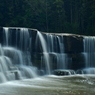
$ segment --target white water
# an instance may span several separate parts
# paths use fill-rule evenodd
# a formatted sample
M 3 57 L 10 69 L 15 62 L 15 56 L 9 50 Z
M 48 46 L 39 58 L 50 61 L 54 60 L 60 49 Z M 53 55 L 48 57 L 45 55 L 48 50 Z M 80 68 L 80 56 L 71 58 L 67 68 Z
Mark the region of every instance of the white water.
M 64 41 L 63 36 L 57 36 L 53 35 L 49 34 L 51 35 L 47 34 L 46 37 L 47 35 L 47 47 L 48 45 L 47 49 L 48 47 L 48 53 L 53 56 L 54 56 L 57 64 L 57 68 L 55 69 L 67 69 L 68 65 L 67 67 L 68 63 L 68 59 L 69 59 L 67 55 L 67 54 L 64 53 Z M 50 56 L 51 60 L 50 61 L 51 63 L 55 63 L 53 62 L 54 60 L 52 59 L 55 59 Z
M 95 68 L 86 68 L 84 69 L 83 70 L 83 74 L 95 74 Z
M 6 81 L 18 79 L 31 78 L 37 77 L 37 68 L 33 66 L 32 67 L 32 63 L 30 57 L 30 53 L 27 51 L 30 46 L 31 48 L 31 43 L 29 35 L 28 29 L 24 28 L 22 28 L 18 30 L 18 28 L 16 28 L 16 35 L 15 34 L 15 32 L 13 31 L 10 31 L 9 28 L 4 28 L 6 27 L 2 28 L 5 30 L 3 31 L 5 35 L 4 34 L 5 42 L 3 47 L 0 43 L 0 82 L 4 82 Z M 14 35 L 14 37 L 17 39 L 14 39 L 15 46 L 14 47 L 10 45 L 12 45 L 12 39 L 11 39 L 13 35 Z M 16 48 L 20 48 L 20 50 L 18 49 Z M 13 32 L 14 32 L 14 34 L 12 34 Z M 18 40 L 19 37 L 19 42 Z M 18 36 L 19 35 L 21 36 Z
M 20 31 L 20 44 L 19 42 L 21 50 L 23 47 L 25 51 L 26 50 L 29 48 L 29 38 L 30 40 L 28 29 L 26 28 L 21 28 Z
M 68 69 L 68 63 L 70 58 L 68 56 L 64 51 L 65 51 L 64 44 L 64 36 L 61 35 L 59 36 L 52 34 L 45 34 L 38 31 L 36 31 L 37 33 L 37 39 L 33 37 L 30 35 L 32 31 L 30 33 L 29 30 L 26 28 L 11 28 L 13 29 L 8 28 L 4 28 L 3 27 L 4 31 L 5 43 L 1 45 L 0 43 L 0 55 L 5 57 L 1 57 L 1 62 L 5 64 L 9 64 L 5 66 L 2 67 L 4 67 L 3 69 L 7 68 L 6 72 L 7 70 L 9 74 L 4 73 L 4 70 L 1 71 L 4 76 L 5 76 L 6 80 L 10 80 L 19 79 L 28 78 L 37 77 L 37 73 L 41 71 L 46 73 L 43 74 L 51 74 L 53 70 L 58 69 L 64 69 L 64 70 Z M 40 55 L 36 56 L 38 54 L 34 53 L 37 51 L 33 51 L 36 47 L 31 45 L 33 44 L 34 46 L 35 41 L 36 39 L 36 46 L 38 43 L 39 47 L 38 45 L 37 49 L 41 51 L 37 53 Z M 32 52 L 33 52 L 33 59 L 31 57 Z M 5 58 L 7 61 L 8 62 L 4 62 Z M 87 52 L 85 52 L 85 53 L 87 57 Z M 33 60 L 33 64 L 32 65 L 32 60 Z M 35 65 L 36 67 L 32 66 Z M 36 66 L 35 64 L 36 62 Z M 33 47 L 33 50 L 32 49 Z M 42 66 L 39 66 L 40 65 Z M 9 78 L 10 76 L 10 79 Z
M 38 31 L 37 34 L 36 44 L 40 43 L 41 47 L 42 47 L 42 51 L 40 51 L 44 54 L 41 56 L 41 61 L 42 59 L 41 64 L 41 66 L 43 70 L 44 68 L 42 66 L 43 64 L 47 64 L 45 65 L 47 69 L 46 68 L 46 73 L 47 71 L 50 75 L 51 71 L 53 71 L 55 69 L 67 69 L 68 67 L 68 59 L 69 59 L 67 55 L 67 54 L 64 53 L 64 41 L 63 36 L 57 36 L 50 34 L 45 34 L 45 35 Z M 54 66 L 55 64 L 55 68 Z
M 84 56 L 85 63 L 85 67 L 86 68 L 82 69 L 82 73 L 85 74 L 95 74 L 95 37 L 91 37 L 93 36 L 89 37 L 84 37 L 83 43 L 84 45 L 84 54 L 83 52 Z
M 8 30 L 9 32 L 8 28 L 4 27 L 6 28 L 3 28 L 3 29 L 5 33 L 5 37 L 3 38 L 7 39 L 5 41 L 5 43 L 8 47 L 9 43 L 8 40 L 9 42 L 9 35 Z
M 0 95 L 95 95 L 95 76 L 80 75 L 68 76 L 56 76 L 52 75 L 52 76 L 39 77 L 39 78 L 32 79 L 28 79 L 17 81 L 13 81 L 5 83 L 0 84 Z
M 59 45 L 60 53 L 64 53 L 64 45 L 63 38 L 64 37 L 60 36 L 61 37 L 57 36 Z
M 57 53 L 57 62 L 58 60 L 57 64 L 59 65 L 58 68 L 59 69 L 67 69 L 68 62 L 66 61 L 68 61 L 68 57 L 67 54 L 64 53 L 64 46 L 63 37 L 61 36 L 62 37 L 57 36 L 58 40 L 59 46 L 60 51 L 58 55 Z
M 49 46 L 47 46 L 44 38 L 40 32 L 38 30 L 37 35 L 39 38 L 41 42 L 41 47 L 42 45 L 43 52 L 42 52 L 44 56 L 43 57 L 44 61 L 46 65 L 46 73 L 49 74 L 50 74 L 50 60 L 47 48 Z
M 23 58 L 24 54 L 22 57 L 22 52 L 21 51 L 11 47 L 2 47 L 3 49 L 4 55 L 1 55 L 0 58 L 0 70 L 3 76 L 2 78 L 6 78 L 4 80 L 6 79 L 8 81 L 9 80 L 13 80 L 17 77 L 22 78 L 30 78 L 37 77 L 37 73 L 36 75 L 37 71 L 36 73 L 37 70 L 34 66 L 33 68 L 31 63 L 31 66 L 27 65 L 29 66 L 25 65 L 28 63 L 24 63 L 27 61 L 23 61 L 26 59 L 23 59 L 24 57 Z M 17 72 L 17 76 L 15 75 Z
M 95 37 L 84 37 L 84 52 L 85 62 L 86 68 L 89 67 L 95 67 Z

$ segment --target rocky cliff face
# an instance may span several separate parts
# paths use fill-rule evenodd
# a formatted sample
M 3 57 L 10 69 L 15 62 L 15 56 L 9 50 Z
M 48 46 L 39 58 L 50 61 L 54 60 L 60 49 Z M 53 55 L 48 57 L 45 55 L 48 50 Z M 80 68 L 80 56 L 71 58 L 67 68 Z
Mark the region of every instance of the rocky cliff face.
M 84 67 L 85 66 L 84 61 L 84 57 L 82 53 L 84 51 L 83 48 L 83 36 L 74 34 L 66 34 L 62 33 L 64 34 L 52 33 L 47 33 L 41 32 L 43 36 L 46 41 L 47 44 L 48 42 L 47 46 L 51 44 L 48 43 L 51 43 L 47 40 L 49 40 L 47 35 L 53 36 L 54 38 L 53 44 L 54 43 L 53 49 L 54 49 L 56 53 L 60 53 L 60 48 L 62 48 L 58 46 L 61 46 L 55 43 L 59 43 L 58 42 L 58 37 L 62 37 L 63 41 L 62 41 L 64 44 L 64 54 L 65 54 L 69 57 L 68 62 L 68 69 L 72 69 L 76 70 Z M 40 40 L 39 42 L 35 41 L 37 40 L 37 31 L 39 30 L 33 29 L 28 29 L 29 33 L 30 38 L 31 36 L 31 40 L 30 44 L 32 46 L 27 48 L 27 49 L 30 53 L 31 51 L 31 59 L 33 64 L 39 68 L 41 68 L 41 60 L 43 52 Z M 15 39 L 16 32 L 20 31 L 19 30 L 19 27 L 18 29 L 14 28 L 10 28 L 12 27 L 8 28 L 9 32 L 11 32 L 9 37 L 11 37 L 11 40 L 12 38 L 10 45 L 8 46 L 15 46 L 16 42 L 15 44 L 16 37 Z M 3 28 L 1 26 L 0 31 L 0 42 L 3 46 L 6 38 L 4 38 L 4 34 L 5 36 Z M 56 69 L 57 66 L 55 61 L 53 61 L 51 61 L 55 63 L 49 63 L 51 64 L 53 69 Z M 55 60 L 54 57 L 55 59 L 55 55 L 53 53 L 51 54 L 49 52 L 49 56 L 50 54 L 52 58 L 52 60 Z M 18 49 L 20 49 L 19 45 L 18 44 Z M 24 51 L 24 48 L 22 48 L 22 51 Z M 57 39 L 55 39 L 56 37 Z
M 70 34 L 60 33 L 62 34 L 58 33 L 60 34 L 56 33 L 48 33 L 48 35 L 58 36 L 56 37 L 60 36 L 58 37 L 63 37 L 64 49 L 64 54 L 65 54 L 69 57 L 68 62 L 68 69 L 72 69 L 76 70 L 82 68 L 86 67 L 85 66 L 84 61 L 83 50 L 84 52 L 83 43 L 83 36 L 81 35 L 74 34 Z M 45 36 L 43 37 L 46 37 L 45 34 L 47 35 L 47 33 L 41 33 Z M 58 43 L 57 46 L 53 46 L 56 48 L 56 47 L 59 48 L 61 47 L 58 47 Z M 59 50 L 56 51 L 59 53 Z M 55 67 L 56 69 L 56 66 Z
M 68 53 L 78 53 L 83 52 L 83 37 L 79 35 L 68 35 L 64 36 L 64 42 L 65 46 L 64 44 L 65 48 L 65 52 Z

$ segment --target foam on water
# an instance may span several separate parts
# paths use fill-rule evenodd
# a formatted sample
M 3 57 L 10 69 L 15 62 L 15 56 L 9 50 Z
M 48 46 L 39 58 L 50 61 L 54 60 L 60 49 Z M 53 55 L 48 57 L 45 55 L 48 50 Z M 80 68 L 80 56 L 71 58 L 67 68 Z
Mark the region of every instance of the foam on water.
M 37 67 L 32 66 L 32 63 L 30 57 L 31 59 L 29 51 L 27 51 L 27 48 L 31 48 L 31 43 L 29 42 L 31 38 L 29 35 L 29 33 L 28 29 L 24 28 L 16 28 L 12 30 L 11 30 L 8 28 L 5 27 L 3 28 L 4 32 L 3 30 L 4 34 L 4 43 L 1 45 L 0 43 L 0 75 L 1 79 L 0 77 L 0 82 L 4 82 L 6 81 L 18 79 L 31 78 L 37 77 L 37 69 L 34 69 Z M 13 35 L 14 37 L 14 44 L 13 42 L 11 38 L 12 38 Z M 15 44 L 14 46 L 12 45 Z M 14 36 L 13 34 L 14 32 Z

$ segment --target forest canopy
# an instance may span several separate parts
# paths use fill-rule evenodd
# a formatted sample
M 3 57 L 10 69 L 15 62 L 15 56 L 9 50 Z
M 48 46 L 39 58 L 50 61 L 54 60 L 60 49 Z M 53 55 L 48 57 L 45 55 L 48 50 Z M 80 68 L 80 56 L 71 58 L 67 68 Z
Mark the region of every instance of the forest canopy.
M 64 33 L 71 33 L 85 35 L 95 35 L 95 0 L 0 0 L 0 26 L 9 27 L 20 27 L 35 28 L 41 31 L 47 32 Z

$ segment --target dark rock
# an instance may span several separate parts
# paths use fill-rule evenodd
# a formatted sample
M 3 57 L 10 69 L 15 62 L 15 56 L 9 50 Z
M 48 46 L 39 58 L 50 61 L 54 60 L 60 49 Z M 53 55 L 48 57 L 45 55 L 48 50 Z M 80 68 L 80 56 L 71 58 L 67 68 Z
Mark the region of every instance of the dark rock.
M 81 53 L 71 53 L 67 55 L 71 58 L 71 64 L 69 61 L 68 68 L 69 69 L 71 69 L 75 70 L 80 69 L 85 67 L 85 60 L 83 59 L 85 59 L 83 54 Z
M 55 75 L 61 76 L 66 75 L 74 75 L 75 73 L 75 71 L 74 70 L 62 69 L 56 69 L 58 70 L 54 70 L 53 73 Z
M 88 67 L 90 68 L 85 68 L 79 69 L 75 72 L 78 74 L 95 74 L 95 68 L 93 67 Z
M 65 53 L 78 53 L 83 52 L 83 37 L 78 35 L 66 35 L 68 36 L 64 36 L 64 43 L 65 49 Z
M 39 70 L 39 75 L 42 75 L 40 76 L 45 75 L 45 71 L 43 70 Z
M 64 45 L 65 49 L 64 53 L 67 54 L 72 61 L 71 63 L 68 63 L 68 69 L 72 69 L 76 70 L 79 69 L 84 68 L 85 64 L 84 63 L 84 58 L 82 54 L 83 50 L 83 36 L 74 34 L 68 34 L 60 33 L 62 34 L 56 33 L 47 33 L 41 32 L 43 35 L 46 41 L 47 41 L 47 38 L 46 34 L 50 34 L 54 36 L 62 36 L 63 38 Z M 42 49 L 40 41 L 39 40 L 36 47 L 36 43 L 37 31 L 39 30 L 35 29 L 28 28 L 30 39 L 31 37 L 31 47 L 30 47 L 26 50 L 29 51 L 31 54 L 32 61 L 34 66 L 38 67 L 38 69 L 41 69 L 41 59 L 42 53 Z M 15 27 L 9 27 L 9 31 L 11 32 L 11 38 L 9 46 L 15 46 L 16 42 L 15 44 L 16 40 L 16 32 L 17 32 Z M 4 28 L 0 27 L 0 42 L 3 46 L 4 44 L 5 38 L 3 38 L 5 34 L 4 35 L 3 29 Z M 55 41 L 54 39 L 55 46 L 54 44 L 54 49 L 56 53 L 59 53 L 59 47 L 56 43 L 56 41 L 58 42 L 58 40 L 57 40 Z M 16 48 L 20 49 L 19 42 L 20 37 L 19 36 L 19 32 L 18 34 L 18 38 L 17 43 L 18 47 Z M 53 69 L 56 69 L 57 65 L 56 67 L 56 63 L 49 63 L 51 64 Z M 55 59 L 56 56 L 55 56 L 51 54 L 49 54 L 50 56 L 51 57 Z M 23 48 L 20 50 L 24 51 L 25 49 Z M 45 65 L 44 63 L 42 66 L 44 67 Z M 65 73 L 69 73 L 67 72 L 63 73 L 63 76 Z M 18 28 L 18 32 L 20 29 L 21 28 Z
M 5 42 L 2 40 L 4 39 L 3 37 L 4 33 L 3 35 L 3 29 L 4 28 L 0 27 L 0 43 L 1 43 Z
M 16 81 L 17 80 L 21 79 L 21 78 L 18 71 L 16 71 L 14 72 L 15 76 Z

